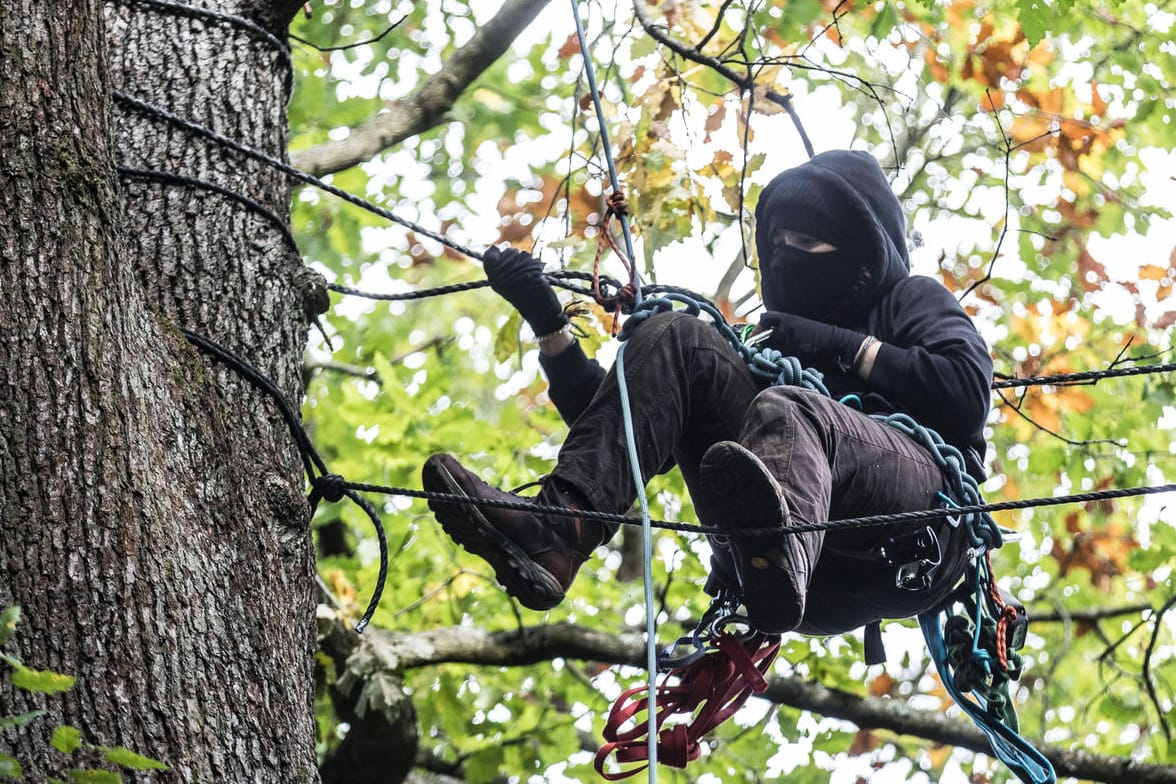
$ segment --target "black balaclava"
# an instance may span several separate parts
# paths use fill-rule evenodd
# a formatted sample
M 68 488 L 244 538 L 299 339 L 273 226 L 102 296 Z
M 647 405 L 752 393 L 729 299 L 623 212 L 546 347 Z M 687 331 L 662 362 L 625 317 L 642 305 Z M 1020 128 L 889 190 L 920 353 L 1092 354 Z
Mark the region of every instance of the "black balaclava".
M 756 207 L 756 242 L 761 268 L 762 296 L 766 309 L 791 313 L 836 324 L 850 325 L 861 319 L 864 308 L 910 272 L 905 239 L 905 223 L 899 203 L 877 162 L 866 152 L 832 151 L 819 154 L 800 166 L 782 172 L 766 186 Z M 813 253 L 771 241 L 782 228 L 800 232 L 837 247 L 836 251 Z

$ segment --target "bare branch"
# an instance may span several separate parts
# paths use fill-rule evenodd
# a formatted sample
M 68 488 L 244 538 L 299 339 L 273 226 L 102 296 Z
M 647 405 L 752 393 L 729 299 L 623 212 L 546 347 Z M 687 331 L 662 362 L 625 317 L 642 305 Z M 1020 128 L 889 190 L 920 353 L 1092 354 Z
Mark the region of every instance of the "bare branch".
M 424 81 L 389 112 L 383 113 L 352 129 L 347 138 L 291 153 L 291 163 L 298 168 L 318 176 L 340 171 L 368 160 L 385 149 L 438 125 L 462 92 L 506 51 L 518 35 L 550 0 L 507 0 L 497 14 L 477 31 L 468 43 L 456 49 L 440 71 Z
M 1117 607 L 1089 608 L 1067 611 L 1038 612 L 1030 611 L 1031 620 L 1035 623 L 1056 622 L 1092 623 L 1101 620 L 1142 613 L 1153 609 L 1151 605 L 1146 603 Z
M 450 662 L 496 666 L 528 665 L 557 658 L 581 659 L 641 667 L 645 660 L 643 635 L 632 633 L 615 635 L 564 622 L 507 632 L 492 632 L 469 627 L 440 628 L 416 633 L 396 633 L 374 629 L 366 634 L 360 644 L 379 648 L 373 652 L 391 670 L 398 671 Z M 798 678 L 774 678 L 764 696 L 772 702 L 851 722 L 862 728 L 882 729 L 988 754 L 992 752 L 983 733 L 969 724 L 936 711 L 916 710 L 903 700 L 862 696 L 826 687 Z M 1127 758 L 1114 757 L 1040 744 L 1039 749 L 1053 763 L 1059 775 L 1114 784 L 1176 784 L 1176 767 L 1136 762 Z

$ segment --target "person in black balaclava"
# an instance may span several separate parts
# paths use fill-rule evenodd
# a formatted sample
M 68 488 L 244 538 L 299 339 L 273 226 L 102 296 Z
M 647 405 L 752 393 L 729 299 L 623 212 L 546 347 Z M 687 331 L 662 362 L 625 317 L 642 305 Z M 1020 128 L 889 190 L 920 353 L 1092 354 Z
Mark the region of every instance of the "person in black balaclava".
M 763 191 L 756 209 L 756 237 L 764 307 L 757 329 L 763 342 L 822 372 L 832 398 L 798 387 L 759 387 L 734 348 L 708 322 L 677 312 L 650 317 L 627 343 L 625 363 L 637 451 L 644 481 L 673 461 L 680 466 L 702 524 L 735 531 L 938 507 L 945 480 L 925 447 L 865 414 L 905 412 L 963 452 L 969 473 L 981 480 L 992 363 L 985 344 L 955 298 L 934 279 L 910 275 L 902 210 L 878 164 L 866 153 L 831 150 L 777 176 Z M 968 541 L 946 521 L 786 535 L 715 538 L 710 590 L 723 586 L 740 593 L 749 619 L 760 631 L 832 634 L 888 618 L 908 617 L 938 605 L 962 575 Z M 553 402 L 571 427 L 553 472 L 542 481 L 537 503 L 623 514 L 637 498 L 627 457 L 616 375 L 605 371 L 581 351 L 538 261 L 519 250 L 488 251 L 484 266 L 493 288 L 515 306 L 536 332 Z M 430 508 L 455 541 L 487 561 L 506 590 L 528 608 L 544 610 L 559 604 L 583 561 L 615 532 L 615 526 L 590 520 L 430 500 Z M 426 461 L 422 475 L 426 490 L 493 499 L 516 498 L 483 482 L 450 455 L 438 454 Z M 909 540 L 921 543 L 918 557 L 906 564 L 880 558 L 878 552 Z M 855 394 L 862 410 L 836 401 Z

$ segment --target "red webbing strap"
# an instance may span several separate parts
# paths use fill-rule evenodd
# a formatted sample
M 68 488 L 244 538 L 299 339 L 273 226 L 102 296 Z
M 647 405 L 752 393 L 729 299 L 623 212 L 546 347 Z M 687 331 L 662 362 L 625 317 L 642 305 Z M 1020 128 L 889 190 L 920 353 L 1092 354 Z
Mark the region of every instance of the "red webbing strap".
M 685 768 L 688 762 L 698 758 L 701 752 L 700 739 L 733 715 L 752 694 L 762 693 L 767 687 L 765 676 L 779 649 L 779 636 L 756 633 L 745 641 L 724 631 L 718 638 L 717 648 L 688 666 L 670 670 L 657 688 L 658 761 L 673 767 Z M 646 769 L 647 763 L 609 774 L 603 767 L 613 753 L 620 764 L 648 762 L 648 721 L 638 721 L 638 716 L 648 710 L 647 685 L 626 690 L 615 702 L 610 712 L 603 734 L 605 741 L 596 754 L 595 769 L 605 780 L 614 781 L 625 779 Z M 667 720 L 675 714 L 695 715 L 687 721 L 663 727 Z M 622 726 L 631 722 L 632 726 L 622 730 Z M 669 686 L 670 679 L 678 682 Z

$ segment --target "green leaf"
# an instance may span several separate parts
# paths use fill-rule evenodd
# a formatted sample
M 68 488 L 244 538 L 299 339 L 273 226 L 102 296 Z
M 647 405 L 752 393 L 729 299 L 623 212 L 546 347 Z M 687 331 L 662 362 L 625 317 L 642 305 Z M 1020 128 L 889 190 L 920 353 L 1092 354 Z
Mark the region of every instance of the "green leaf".
M 45 670 L 37 670 L 20 665 L 12 674 L 12 681 L 15 686 L 28 691 L 50 694 L 61 692 L 72 688 L 75 684 L 76 678 L 72 676 Z
M 5 779 L 18 780 L 22 778 L 22 768 L 20 764 L 14 757 L 4 754 L 0 754 L 0 779 Z
M 0 717 L 0 730 L 25 726 L 34 720 L 46 714 L 46 710 L 35 710 L 9 717 Z
M 1044 0 L 1017 0 L 1018 18 L 1022 29 L 1030 46 L 1034 46 L 1045 37 L 1052 14 Z
M 4 645 L 11 639 L 15 632 L 16 627 L 20 620 L 21 614 L 21 610 L 19 606 L 9 606 L 0 611 L 0 645 Z
M 497 334 L 494 349 L 495 359 L 500 362 L 505 362 L 518 351 L 520 347 L 519 336 L 522 320 L 520 315 L 515 310 Z
M 136 770 L 169 770 L 167 765 L 155 759 L 142 755 L 122 746 L 104 748 L 105 758 L 110 763 Z
M 54 729 L 51 740 L 51 744 L 59 751 L 65 754 L 70 754 L 78 750 L 82 744 L 82 735 L 80 730 L 74 727 L 67 725 L 62 725 Z
M 470 754 L 464 761 L 463 766 L 467 781 L 473 784 L 488 784 L 494 780 L 498 774 L 499 768 L 503 760 L 503 747 L 499 744 L 494 744 Z

